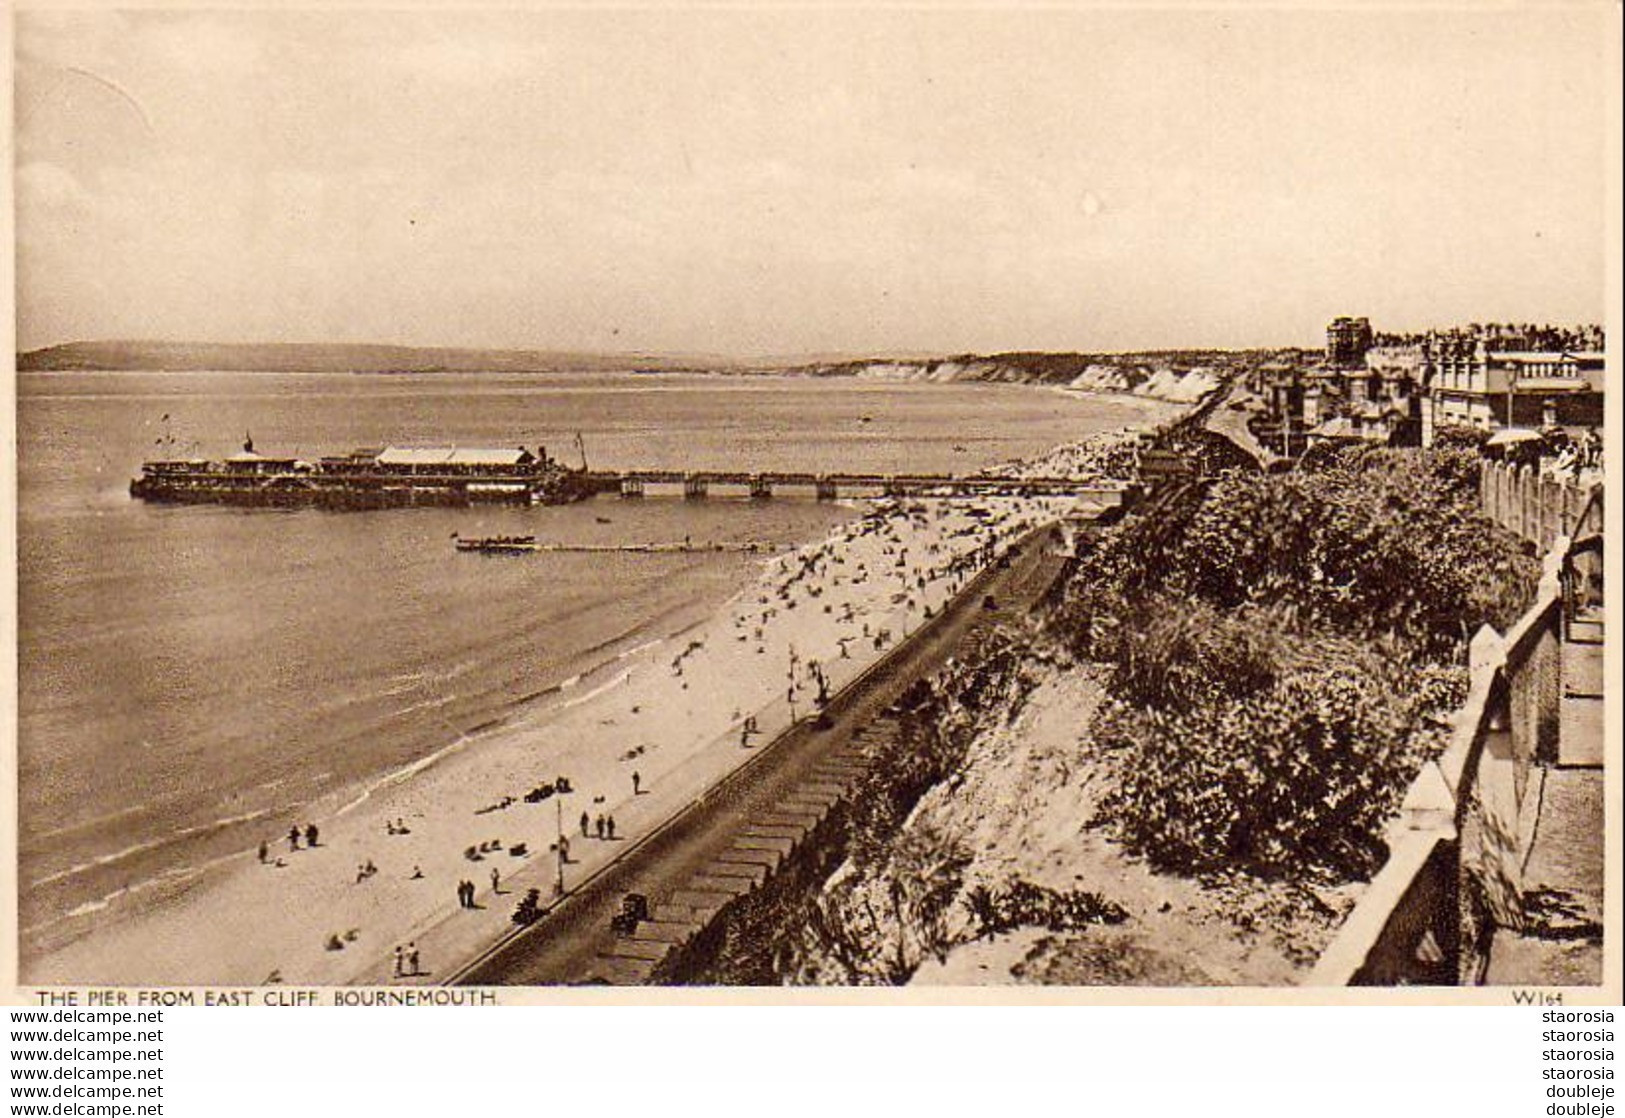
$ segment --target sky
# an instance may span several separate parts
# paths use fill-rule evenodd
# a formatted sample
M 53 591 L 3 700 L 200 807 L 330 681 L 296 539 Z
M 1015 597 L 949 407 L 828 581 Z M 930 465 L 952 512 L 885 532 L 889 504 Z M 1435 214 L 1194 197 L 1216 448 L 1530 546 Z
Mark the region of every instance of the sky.
M 23 350 L 73 340 L 335 341 L 752 356 L 1315 344 L 1335 314 L 1367 314 L 1381 330 L 1476 321 L 1602 321 L 1618 96 L 1618 19 L 1601 3 L 1527 11 L 756 10 L 303 12 L 21 12 L 15 18 L 15 171 L 18 343 Z

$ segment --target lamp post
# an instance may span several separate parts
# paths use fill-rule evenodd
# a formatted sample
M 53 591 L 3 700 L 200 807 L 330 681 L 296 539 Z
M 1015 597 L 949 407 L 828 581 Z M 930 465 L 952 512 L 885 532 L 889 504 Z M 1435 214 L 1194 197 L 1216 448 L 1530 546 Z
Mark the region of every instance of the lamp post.
M 562 799 L 562 792 L 556 796 L 556 827 L 557 835 L 556 850 L 557 854 L 556 865 L 555 897 L 563 897 L 565 890 L 564 875 L 565 853 L 565 844 L 563 826 Z

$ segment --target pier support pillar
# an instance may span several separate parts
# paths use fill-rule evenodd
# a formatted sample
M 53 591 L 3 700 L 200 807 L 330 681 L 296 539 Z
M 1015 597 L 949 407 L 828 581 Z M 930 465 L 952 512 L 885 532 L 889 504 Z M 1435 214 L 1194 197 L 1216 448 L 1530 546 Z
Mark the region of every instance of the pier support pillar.
M 620 495 L 624 498 L 641 498 L 644 494 L 644 487 L 643 478 L 629 475 L 623 477 L 620 482 Z
M 684 498 L 690 500 L 704 500 L 707 495 L 707 482 L 703 477 L 689 476 L 684 478 Z
M 815 487 L 816 499 L 820 501 L 834 501 L 837 497 L 837 486 L 833 480 L 821 477 L 815 480 Z
M 751 499 L 762 500 L 773 497 L 773 491 L 771 481 L 763 476 L 751 476 L 749 483 L 749 491 Z

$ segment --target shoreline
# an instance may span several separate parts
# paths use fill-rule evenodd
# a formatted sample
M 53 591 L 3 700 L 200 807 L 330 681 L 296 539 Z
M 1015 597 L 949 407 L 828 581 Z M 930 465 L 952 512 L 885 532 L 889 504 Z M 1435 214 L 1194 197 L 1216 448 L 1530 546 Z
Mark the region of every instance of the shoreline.
M 490 708 L 485 718 L 411 761 L 322 792 L 298 807 L 272 806 L 198 824 L 162 838 L 147 840 L 83 863 L 77 863 L 25 884 L 29 888 L 50 884 L 82 872 L 92 871 L 187 838 L 268 817 L 315 817 L 320 823 L 349 813 L 375 793 L 432 769 L 441 762 L 505 730 L 517 730 L 530 720 L 543 720 L 583 702 L 592 695 L 576 695 L 577 689 L 639 654 L 676 639 L 698 627 L 738 593 L 711 608 L 690 603 L 670 608 L 584 651 L 582 655 L 610 653 L 542 688 Z M 211 855 L 200 861 L 174 867 L 82 903 L 41 923 L 18 927 L 21 958 L 48 957 L 95 933 L 95 927 L 75 927 L 29 945 L 27 938 L 74 920 L 83 920 L 137 894 L 152 894 L 130 902 L 129 919 L 140 920 L 149 910 L 175 902 L 229 869 L 232 862 L 254 857 L 254 845 Z M 649 635 L 675 618 L 678 626 L 662 636 Z M 144 809 L 137 807 L 117 813 L 127 815 Z M 100 825 L 102 819 L 78 827 Z
M 628 646 L 577 673 L 506 705 L 494 716 L 429 754 L 385 775 L 328 793 L 301 810 L 322 824 L 323 842 L 316 851 L 278 851 L 300 895 L 309 895 L 314 907 L 348 913 L 329 931 L 347 945 L 336 951 L 311 951 L 308 944 L 278 952 L 279 940 L 319 938 L 276 919 L 282 934 L 264 937 L 262 952 L 230 950 L 230 945 L 197 943 L 192 960 L 177 969 L 171 960 L 155 957 L 152 941 L 173 942 L 186 926 L 217 925 L 223 931 L 204 939 L 239 938 L 249 929 L 240 915 L 223 915 L 219 908 L 255 910 L 257 890 L 242 886 L 266 868 L 255 864 L 254 850 L 238 850 L 211 859 L 179 883 L 160 876 L 135 889 L 152 889 L 115 922 L 23 954 L 23 970 L 34 981 L 100 982 L 288 981 L 354 982 L 388 959 L 387 931 L 420 939 L 458 912 L 449 903 L 419 904 L 404 896 L 400 907 L 416 915 L 411 920 L 388 919 L 380 902 L 358 903 L 350 871 L 329 866 L 317 884 L 306 867 L 348 848 L 369 862 L 381 857 L 367 833 L 384 831 L 383 821 L 401 818 L 413 833 L 392 849 L 410 849 L 426 880 L 452 878 L 476 867 L 461 862 L 459 839 L 446 845 L 445 834 L 479 813 L 482 795 L 496 804 L 522 790 L 525 780 L 571 774 L 572 784 L 598 796 L 595 805 L 583 805 L 584 794 L 570 800 L 573 813 L 583 807 L 627 813 L 628 838 L 655 822 L 647 809 L 655 805 L 613 798 L 605 786 L 624 779 L 633 762 L 645 766 L 644 772 L 670 777 L 696 794 L 714 777 L 720 751 L 727 762 L 721 772 L 739 764 L 738 746 L 722 747 L 742 719 L 754 710 L 766 740 L 780 721 L 789 724 L 786 700 L 775 674 L 718 671 L 722 658 L 710 655 L 731 632 L 738 642 L 755 643 L 739 632 L 745 614 L 760 614 L 757 654 L 777 668 L 799 642 L 803 664 L 826 655 L 831 685 L 843 686 L 846 667 L 861 669 L 880 655 L 880 647 L 850 660 L 839 658 L 830 640 L 829 608 L 840 600 L 852 623 L 877 632 L 916 625 L 922 611 L 949 593 L 947 577 L 936 574 L 911 592 L 879 593 L 875 585 L 853 600 L 855 584 L 835 594 L 843 579 L 828 569 L 846 563 L 847 556 L 833 556 L 831 550 L 856 545 L 854 535 L 877 539 L 865 526 L 907 524 L 892 548 L 857 547 L 851 562 L 865 569 L 872 564 L 878 580 L 880 560 L 916 547 L 915 562 L 903 568 L 915 580 L 935 565 L 946 566 L 947 557 L 962 557 L 967 532 L 973 538 L 988 526 L 967 513 L 984 502 L 944 503 L 916 522 L 896 510 L 914 507 L 913 501 L 896 504 L 891 518 L 860 515 L 819 541 L 774 555 L 757 565 L 755 580 L 716 605 L 667 611 L 665 618 L 690 614 L 663 636 L 647 640 L 650 626 L 624 634 Z M 535 825 L 538 812 L 530 811 L 523 858 L 499 858 L 503 881 L 540 876 L 535 870 L 550 861 L 543 841 L 554 828 Z M 660 707 L 682 739 L 618 749 L 643 706 Z M 687 666 L 679 654 L 671 677 L 660 669 L 664 651 L 692 634 L 708 652 Z M 1045 501 L 997 501 L 1010 507 L 991 519 L 996 527 L 1007 529 Z M 789 624 L 789 611 L 829 593 L 822 615 L 804 613 L 796 625 Z M 808 577 L 805 598 L 794 588 L 811 564 L 825 582 L 816 585 Z M 1166 421 L 1166 415 L 1147 416 L 1127 429 L 1144 431 Z M 426 832 L 438 832 L 444 850 L 423 848 Z M 548 750 L 548 736 L 568 736 L 559 750 Z M 945 560 L 940 564 L 921 562 L 920 550 Z M 690 693 L 689 681 L 704 683 L 708 674 L 716 681 Z M 593 685 L 603 672 L 620 669 L 612 679 Z M 803 670 L 801 703 L 811 703 Z M 521 776 L 523 766 L 555 764 Z M 511 802 L 490 814 L 510 817 Z M 263 969 L 248 958 L 257 955 L 271 964 Z M 131 965 L 138 958 L 148 965 L 146 973 Z M 946 538 L 958 532 L 957 551 Z M 106 903 L 82 914 L 93 917 Z

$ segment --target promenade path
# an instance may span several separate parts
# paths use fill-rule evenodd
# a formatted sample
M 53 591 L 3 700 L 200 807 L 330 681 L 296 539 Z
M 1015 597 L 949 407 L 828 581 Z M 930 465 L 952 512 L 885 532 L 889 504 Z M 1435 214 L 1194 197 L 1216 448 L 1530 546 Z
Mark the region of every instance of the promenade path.
M 693 804 L 573 890 L 540 921 L 508 939 L 457 972 L 435 979 L 470 985 L 544 985 L 642 982 L 671 937 L 686 938 L 727 899 L 695 896 L 695 882 L 741 872 L 737 852 L 746 834 L 764 831 L 763 822 L 781 817 L 787 822 L 827 802 L 835 784 L 862 765 L 854 739 L 884 720 L 886 710 L 915 682 L 936 672 L 999 618 L 1022 615 L 1052 586 L 1064 560 L 1045 545 L 1052 532 L 1046 528 L 1029 537 L 1010 562 L 987 570 L 934 621 L 899 646 L 879 665 L 836 695 L 829 708 L 830 724 L 822 729 L 809 720 L 794 725 L 739 771 L 724 775 Z M 630 943 L 613 933 L 609 921 L 630 891 L 647 896 L 655 916 Z
M 1247 419 L 1262 410 L 1263 404 L 1251 393 L 1238 387 L 1233 389 L 1210 412 L 1205 422 L 1208 430 L 1224 436 L 1255 459 L 1261 467 L 1268 469 L 1284 459 L 1260 443 L 1247 425 Z
M 1597 608 L 1577 616 L 1562 647 L 1563 678 L 1560 739 L 1557 763 L 1539 767 L 1528 794 L 1539 798 L 1534 836 L 1524 869 L 1525 894 L 1530 926 L 1521 934 L 1499 930 L 1492 941 L 1486 981 L 1490 985 L 1586 986 L 1601 983 L 1604 874 L 1604 653 L 1602 612 Z

